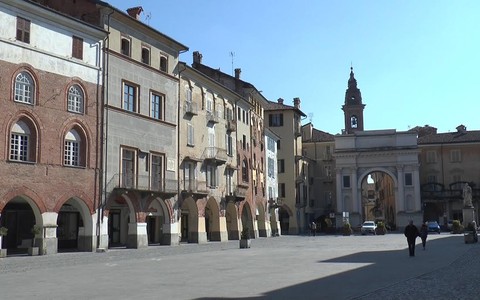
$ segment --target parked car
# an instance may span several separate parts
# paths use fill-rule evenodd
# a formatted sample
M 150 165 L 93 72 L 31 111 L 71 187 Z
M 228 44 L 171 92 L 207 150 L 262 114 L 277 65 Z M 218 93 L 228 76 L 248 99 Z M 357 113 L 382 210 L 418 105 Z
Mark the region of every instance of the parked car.
M 375 234 L 375 230 L 377 226 L 376 225 L 374 221 L 366 221 L 362 224 L 361 229 L 361 234 L 363 235 L 368 234 L 370 233 Z
M 431 232 L 437 232 L 439 235 L 441 231 L 440 226 L 437 221 L 430 221 L 428 222 L 427 223 L 428 231 Z

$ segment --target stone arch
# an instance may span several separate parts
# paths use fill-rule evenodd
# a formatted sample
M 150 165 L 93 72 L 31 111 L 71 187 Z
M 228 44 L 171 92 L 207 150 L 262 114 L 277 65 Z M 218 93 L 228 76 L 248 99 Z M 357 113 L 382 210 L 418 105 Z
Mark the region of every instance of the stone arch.
M 239 233 L 239 223 L 238 212 L 237 207 L 234 202 L 230 201 L 228 202 L 227 202 L 225 214 L 227 231 L 228 233 L 228 239 L 231 240 L 237 240 L 240 238 Z
M 169 201 L 162 199 L 159 197 L 153 197 L 148 199 L 146 205 L 147 208 L 145 221 L 147 225 L 147 236 L 148 244 L 170 244 L 169 239 L 164 235 L 170 232 L 170 224 L 173 217 L 172 214 L 172 210 Z
M 181 241 L 184 242 L 194 243 L 198 242 L 199 225 L 198 223 L 199 215 L 199 211 L 197 205 L 195 201 L 192 197 L 187 197 L 183 202 L 181 208 L 181 220 L 180 224 L 181 228 L 180 235 L 181 233 Z
M 243 231 L 246 227 L 250 231 L 250 235 L 253 237 L 255 236 L 254 227 L 254 221 L 252 211 L 250 204 L 246 201 L 245 201 L 241 209 L 241 211 L 240 216 L 242 225 L 242 229 Z
M 136 213 L 140 211 L 134 193 L 128 193 L 118 194 L 114 193 L 107 201 L 104 213 L 108 216 L 108 231 L 109 247 L 122 246 L 126 246 L 128 242 L 129 224 L 138 222 L 139 215 Z
M 393 173 L 392 171 L 387 168 L 380 167 L 376 167 L 374 168 L 370 168 L 362 170 L 361 174 L 359 174 L 358 179 L 357 186 L 361 186 L 362 181 L 371 173 L 376 172 L 382 172 L 388 174 L 393 180 L 395 184 L 395 188 L 399 187 L 398 186 L 398 177 L 397 172 Z
M 205 220 L 205 229 L 207 236 L 207 240 L 212 241 L 221 241 L 220 226 L 220 208 L 215 198 L 214 197 L 210 197 L 207 202 L 205 206 L 204 214 Z

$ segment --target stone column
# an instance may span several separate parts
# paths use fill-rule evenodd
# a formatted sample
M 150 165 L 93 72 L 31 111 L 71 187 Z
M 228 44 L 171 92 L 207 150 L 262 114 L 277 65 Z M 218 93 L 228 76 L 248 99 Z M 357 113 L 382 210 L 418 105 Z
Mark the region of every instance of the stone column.
M 404 174 L 403 165 L 397 165 L 397 181 L 398 185 L 397 189 L 398 195 L 398 199 L 396 199 L 396 213 L 399 211 L 405 211 L 406 207 L 405 191 L 404 180 Z
M 42 255 L 51 254 L 56 254 L 58 251 L 58 241 L 56 233 L 57 231 L 57 222 L 58 214 L 53 212 L 47 212 L 42 214 L 42 222 L 43 224 L 42 233 L 34 237 L 36 246 L 40 248 L 38 252 Z
M 358 196 L 362 194 L 358 192 L 360 191 L 359 190 L 357 179 L 357 168 L 353 168 L 351 172 L 351 180 L 352 198 L 352 202 L 353 200 L 352 207 L 352 212 L 349 213 L 360 212 L 361 202 L 361 197 Z
M 144 248 L 148 246 L 147 225 L 145 222 L 138 222 L 136 223 L 130 223 L 129 222 L 128 227 L 127 248 Z
M 337 203 L 336 204 L 337 212 L 342 212 L 344 209 L 343 199 L 342 190 L 342 169 L 338 168 L 340 169 L 336 169 L 336 201 Z

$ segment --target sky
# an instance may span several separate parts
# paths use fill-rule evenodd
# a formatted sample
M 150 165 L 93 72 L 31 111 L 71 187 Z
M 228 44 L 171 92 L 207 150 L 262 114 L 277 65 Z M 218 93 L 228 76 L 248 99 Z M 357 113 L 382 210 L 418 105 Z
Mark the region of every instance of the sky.
M 140 1 L 122 0 L 105 0 L 122 11 L 135 6 L 143 6 L 142 21 L 188 47 L 189 51 L 180 55 L 180 60 L 192 64 L 192 52 L 199 51 L 203 56 L 202 63 L 232 75 L 235 68 L 241 68 L 241 79 L 254 85 L 271 102 L 283 97 L 285 104 L 293 105 L 293 97 L 301 98 L 301 109 L 307 116 L 302 124 L 312 122 L 315 128 L 333 134 L 340 133 L 344 126 L 343 106 L 351 66 L 364 100 L 364 130 L 394 129 L 404 131 L 416 126 L 432 125 L 440 132 L 456 131 L 458 125 L 465 125 L 468 130 L 480 130 L 479 106 L 480 98 L 480 0 L 449 1 L 445 0 L 328 0 L 144 0 Z

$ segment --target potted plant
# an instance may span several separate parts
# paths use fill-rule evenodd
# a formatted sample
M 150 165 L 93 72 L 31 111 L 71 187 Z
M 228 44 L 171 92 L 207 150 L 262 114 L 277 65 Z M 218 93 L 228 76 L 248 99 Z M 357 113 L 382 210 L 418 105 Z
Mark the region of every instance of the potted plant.
M 42 232 L 42 227 L 35 225 L 34 225 L 31 230 L 31 231 L 33 235 L 32 243 L 32 247 L 28 248 L 28 254 L 32 256 L 40 255 L 39 254 L 39 248 L 40 247 L 36 246 L 36 236 Z
M 351 227 L 350 223 L 346 222 L 347 223 L 344 223 L 342 232 L 344 236 L 350 236 L 353 232 L 352 228 Z
M 250 231 L 248 227 L 244 227 L 241 233 L 240 244 L 240 248 L 250 248 L 251 241 L 250 240 Z
M 375 234 L 378 235 L 385 235 L 387 231 L 384 222 L 379 221 L 377 224 L 375 231 Z
M 463 233 L 464 229 L 459 220 L 453 220 L 452 225 L 452 234 L 459 234 Z
M 4 227 L 0 227 L 0 258 L 6 257 L 7 253 L 7 249 L 2 249 L 2 237 L 7 235 L 8 231 L 8 228 Z

